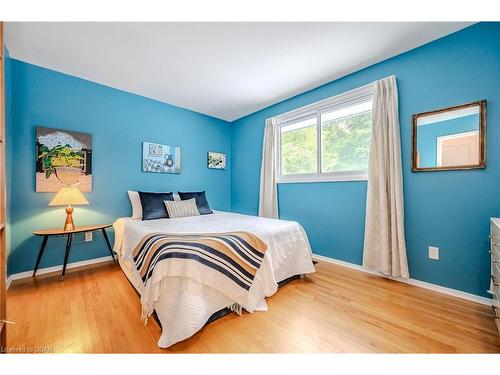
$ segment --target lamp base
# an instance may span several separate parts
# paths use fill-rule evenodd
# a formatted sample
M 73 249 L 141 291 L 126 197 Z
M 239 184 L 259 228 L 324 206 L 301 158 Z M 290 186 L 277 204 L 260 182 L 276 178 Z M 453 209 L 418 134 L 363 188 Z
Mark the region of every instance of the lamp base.
M 66 220 L 64 226 L 64 231 L 70 231 L 75 230 L 75 228 L 72 215 L 74 209 L 70 206 L 67 206 L 65 210 L 67 215 L 66 218 Z

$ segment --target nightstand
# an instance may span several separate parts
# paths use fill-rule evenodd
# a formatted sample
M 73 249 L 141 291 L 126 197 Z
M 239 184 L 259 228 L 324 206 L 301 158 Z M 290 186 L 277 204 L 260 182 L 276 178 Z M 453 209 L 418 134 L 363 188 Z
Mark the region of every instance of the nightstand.
M 63 268 L 61 277 L 61 281 L 64 281 L 65 274 L 67 262 L 71 247 L 73 236 L 74 234 L 90 232 L 101 230 L 103 234 L 108 249 L 114 261 L 116 262 L 112 248 L 107 235 L 106 228 L 113 226 L 110 224 L 101 224 L 99 225 L 93 225 L 76 227 L 74 230 L 70 230 L 66 231 L 60 228 L 55 229 L 39 230 L 33 232 L 34 235 L 39 236 L 43 236 L 41 247 L 38 255 L 34 271 L 32 276 L 35 276 L 40 263 L 41 258 L 45 249 L 49 236 L 67 236 L 66 247 Z

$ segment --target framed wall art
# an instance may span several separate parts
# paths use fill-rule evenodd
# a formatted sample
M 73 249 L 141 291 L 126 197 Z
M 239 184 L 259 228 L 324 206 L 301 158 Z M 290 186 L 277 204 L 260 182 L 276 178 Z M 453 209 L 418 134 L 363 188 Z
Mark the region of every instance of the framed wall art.
M 179 174 L 181 170 L 181 151 L 180 147 L 159 144 L 147 142 L 143 142 L 143 171 L 146 172 Z
M 61 187 L 68 186 L 76 186 L 83 192 L 92 192 L 92 134 L 44 127 L 36 127 L 36 192 L 57 192 Z
M 208 152 L 207 159 L 207 164 L 208 168 L 213 169 L 220 169 L 224 170 L 226 167 L 226 155 L 225 153 L 213 152 Z

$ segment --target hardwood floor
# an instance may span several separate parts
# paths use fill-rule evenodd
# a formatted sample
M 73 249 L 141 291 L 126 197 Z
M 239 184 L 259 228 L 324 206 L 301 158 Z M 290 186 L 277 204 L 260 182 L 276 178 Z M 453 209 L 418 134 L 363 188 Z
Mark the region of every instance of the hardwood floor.
M 290 283 L 281 288 L 276 295 L 268 299 L 269 311 L 241 316 L 231 314 L 206 326 L 191 338 L 168 349 L 157 348 L 160 328 L 153 318 L 145 326 L 140 319 L 140 300 L 118 266 L 110 263 L 68 271 L 64 283 L 60 282 L 59 273 L 39 276 L 33 279 L 15 281 L 7 293 L 7 318 L 17 324 L 9 326 L 7 344 L 10 351 L 41 350 L 57 352 L 116 353 L 192 353 L 313 352 L 468 353 L 500 353 L 500 339 L 489 307 L 331 264 L 320 262 L 317 266 L 317 273 Z

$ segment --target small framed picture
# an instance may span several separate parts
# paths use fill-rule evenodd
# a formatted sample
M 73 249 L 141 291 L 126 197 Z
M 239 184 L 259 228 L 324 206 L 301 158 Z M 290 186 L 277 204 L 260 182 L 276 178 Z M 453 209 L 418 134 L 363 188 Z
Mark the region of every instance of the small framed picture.
M 208 168 L 213 169 L 220 169 L 224 170 L 226 167 L 226 155 L 225 153 L 213 152 L 208 152 L 207 163 Z

